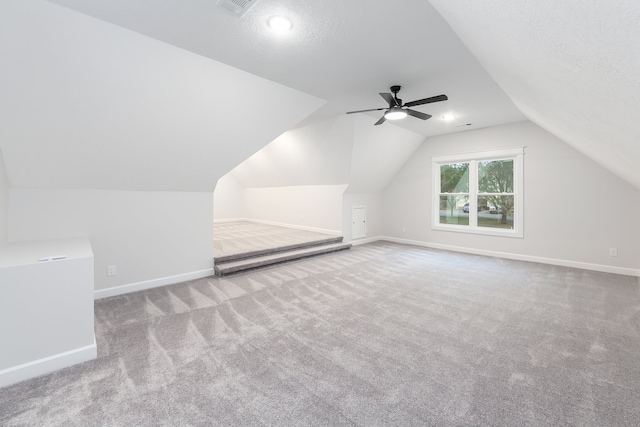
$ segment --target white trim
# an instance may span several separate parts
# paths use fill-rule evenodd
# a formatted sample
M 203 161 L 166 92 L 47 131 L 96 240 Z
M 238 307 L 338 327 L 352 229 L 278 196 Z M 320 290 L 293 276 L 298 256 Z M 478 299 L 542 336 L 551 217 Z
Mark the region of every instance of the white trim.
M 466 152 L 458 154 L 432 156 L 431 158 L 432 162 L 441 163 L 445 164 L 454 162 L 470 160 L 487 159 L 499 159 L 505 156 L 509 156 L 514 157 L 518 155 L 524 154 L 525 146 L 518 146 L 509 148 L 475 152 Z
M 213 223 L 215 224 L 218 223 L 227 223 L 243 221 L 249 221 L 248 219 L 240 218 L 231 218 L 227 219 L 214 219 Z
M 438 224 L 436 225 L 432 225 L 432 229 L 435 231 L 439 231 L 454 232 L 468 234 L 475 234 L 489 236 L 507 237 L 516 238 L 523 238 L 523 236 L 519 235 L 514 231 L 516 229 L 504 229 L 485 227 L 479 227 L 473 228 L 449 224 Z
M 380 240 L 382 239 L 378 236 L 379 237 L 367 237 L 348 241 L 347 243 L 353 244 L 351 245 L 353 246 L 358 246 L 363 244 L 370 243 Z
M 377 241 L 387 241 L 395 243 L 404 244 L 444 250 L 486 256 L 507 259 L 568 267 L 581 269 L 636 277 L 640 277 L 640 269 L 621 267 L 567 260 L 528 255 L 517 254 L 487 250 L 432 243 L 388 236 L 378 236 L 370 239 L 370 242 Z
M 202 270 L 178 275 L 164 277 L 150 280 L 103 289 L 95 290 L 94 293 L 94 299 L 100 299 L 129 293 L 182 282 L 212 276 L 215 274 L 214 268 Z
M 524 147 L 514 147 L 510 148 L 454 155 L 432 156 L 431 166 L 432 170 L 432 212 L 431 229 L 440 231 L 505 237 L 514 238 L 524 238 L 524 163 Z M 477 223 L 477 208 L 476 204 L 478 196 L 478 162 L 490 160 L 501 160 L 504 159 L 513 159 L 514 165 L 514 187 L 513 191 L 514 205 L 514 229 L 503 229 L 487 227 L 479 227 Z M 441 190 L 441 165 L 460 162 L 469 163 L 468 176 L 469 176 L 468 191 L 469 203 L 469 218 L 467 226 L 440 224 L 440 198 L 443 194 Z
M 97 358 L 97 344 L 94 336 L 93 344 L 43 358 L 33 361 L 8 368 L 0 371 L 0 387 L 4 387 L 13 384 L 58 370 L 67 367 Z
M 338 236 L 342 235 L 342 230 L 335 230 L 312 227 L 297 225 L 293 224 L 276 222 L 271 221 L 247 218 L 239 218 L 237 219 L 214 220 L 214 224 L 219 223 L 243 221 L 256 223 L 277 226 L 295 229 L 315 232 L 334 235 Z

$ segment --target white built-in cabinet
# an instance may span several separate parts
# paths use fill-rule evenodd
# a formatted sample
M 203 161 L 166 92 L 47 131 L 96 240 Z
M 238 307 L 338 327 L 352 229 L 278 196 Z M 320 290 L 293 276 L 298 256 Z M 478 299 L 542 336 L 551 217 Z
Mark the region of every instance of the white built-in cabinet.
M 92 359 L 96 357 L 96 345 L 94 331 L 94 258 L 88 238 L 69 239 L 10 243 L 0 248 L 0 387 Z

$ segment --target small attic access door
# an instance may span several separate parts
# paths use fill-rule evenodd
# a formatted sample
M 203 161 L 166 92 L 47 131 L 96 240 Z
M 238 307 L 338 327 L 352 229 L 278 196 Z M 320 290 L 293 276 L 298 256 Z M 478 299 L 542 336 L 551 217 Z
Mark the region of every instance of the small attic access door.
M 366 207 L 362 206 L 357 207 L 352 207 L 352 240 L 366 237 Z

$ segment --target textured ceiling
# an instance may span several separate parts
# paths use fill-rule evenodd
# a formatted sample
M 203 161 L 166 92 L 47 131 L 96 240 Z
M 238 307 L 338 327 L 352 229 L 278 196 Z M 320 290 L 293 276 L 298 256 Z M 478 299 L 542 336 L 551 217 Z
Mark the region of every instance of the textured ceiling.
M 472 0 L 430 0 L 495 80 L 529 119 L 609 169 L 640 189 L 640 3 L 636 0 L 589 1 L 581 0 L 540 0 L 536 1 L 492 0 L 479 2 Z
M 304 124 L 348 111 L 387 106 L 377 92 L 388 92 L 391 84 L 403 85 L 400 98 L 409 101 L 443 93 L 449 95 L 450 101 L 415 108 L 435 116 L 426 122 L 411 118 L 397 124 L 426 136 L 469 129 L 454 127 L 459 124 L 470 122 L 476 127 L 485 127 L 525 118 L 484 70 L 431 5 L 426 0 L 333 0 L 311 1 L 287 0 L 260 0 L 239 19 L 217 6 L 215 0 L 53 0 L 59 4 L 238 68 L 328 101 L 326 105 Z M 291 17 L 295 23 L 292 32 L 283 37 L 274 36 L 266 26 L 267 17 L 279 13 Z M 459 116 L 453 123 L 439 120 L 448 111 Z M 371 113 L 372 126 L 381 114 Z M 247 108 L 257 114 L 261 112 L 247 103 Z

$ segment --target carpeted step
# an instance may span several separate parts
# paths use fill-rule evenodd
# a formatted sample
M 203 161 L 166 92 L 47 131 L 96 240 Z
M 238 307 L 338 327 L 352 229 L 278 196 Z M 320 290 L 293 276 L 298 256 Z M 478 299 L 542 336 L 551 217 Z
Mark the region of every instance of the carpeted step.
M 297 243 L 270 248 L 256 250 L 222 256 L 216 257 L 214 259 L 216 266 L 225 263 L 238 261 L 244 259 L 253 258 L 258 256 L 274 254 L 294 250 L 319 246 L 338 243 L 342 242 L 344 236 L 334 236 L 330 237 L 307 241 L 303 243 Z
M 303 248 L 277 252 L 234 261 L 228 261 L 221 263 L 216 261 L 215 266 L 215 274 L 218 276 L 223 276 L 257 268 L 309 257 L 349 249 L 352 245 L 349 243 L 341 243 L 332 243 L 312 246 Z

